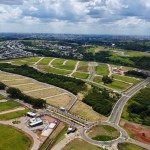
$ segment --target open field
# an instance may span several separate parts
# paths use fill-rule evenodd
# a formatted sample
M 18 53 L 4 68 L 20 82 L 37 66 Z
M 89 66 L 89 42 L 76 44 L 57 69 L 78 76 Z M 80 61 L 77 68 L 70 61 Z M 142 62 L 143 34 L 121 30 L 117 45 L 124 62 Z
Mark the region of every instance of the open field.
M 135 84 L 139 82 L 139 80 L 137 80 L 134 78 L 129 77 L 125 76 L 121 76 L 116 74 L 111 75 L 116 79 L 126 81 L 124 82 L 129 82 Z
M 13 112 L 0 115 L 0 120 L 6 121 L 7 120 L 18 118 L 23 116 L 27 114 L 26 113 L 30 110 L 24 109 L 26 110 L 21 110 Z
M 37 65 L 48 65 L 49 63 L 53 58 L 49 57 L 46 57 L 40 61 Z
M 97 76 L 93 78 L 95 79 L 93 81 L 97 83 L 102 83 L 102 78 Z
M 64 92 L 60 90 L 55 88 L 50 88 L 48 89 L 40 90 L 32 92 L 28 92 L 27 95 L 35 98 L 44 98 L 49 97 L 63 93 Z
M 110 87 L 117 90 L 123 90 L 127 89 L 130 85 L 130 84 L 123 82 L 115 80 L 113 80 L 113 82 L 109 84 L 106 84 L 106 86 Z
M 118 146 L 118 150 L 147 150 L 143 148 L 138 146 L 131 143 L 119 143 Z
M 88 63 L 89 62 L 82 62 L 84 61 L 80 62 L 78 66 L 77 71 L 82 72 L 89 72 Z
M 113 127 L 106 125 L 98 125 L 94 126 L 91 128 L 87 130 L 88 137 L 94 140 L 99 141 L 107 141 L 115 139 L 119 137 L 120 135 L 119 131 Z
M 61 108 L 59 107 L 64 107 L 65 108 L 72 99 L 70 95 L 66 94 L 61 95 L 50 98 L 46 99 L 47 104 L 49 104 L 56 107 Z
M 150 88 L 150 83 L 146 85 L 148 86 L 146 87 Z
M 24 77 L 18 75 L 4 74 L 0 72 L 0 80 L 11 80 L 20 79 L 24 79 Z
M 64 63 L 65 59 L 62 59 L 58 58 L 54 60 L 51 64 L 55 67 L 57 68 L 57 65 L 59 67 L 60 66 Z
M 70 111 L 71 113 L 81 117 L 87 120 L 92 122 L 93 121 L 106 121 L 107 119 L 107 117 L 106 117 L 102 115 L 101 115 L 93 110 L 92 107 L 89 106 L 81 101 L 78 100 L 75 104 L 71 109 Z
M 31 145 L 32 145 L 32 141 L 30 141 L 31 137 L 30 137 L 16 129 L 10 126 L 0 125 L 0 149 L 3 150 L 25 150 L 30 149 Z
M 65 75 L 72 73 L 70 72 L 72 71 L 62 70 L 50 67 L 45 67 L 45 71 L 48 72 L 56 74 Z
M 76 72 L 71 76 L 82 79 L 87 79 L 89 75 L 89 74 L 78 72 Z
M 28 58 L 14 59 L 8 60 L 4 60 L 0 61 L 0 62 L 7 63 L 5 62 L 10 62 L 15 65 L 20 65 L 18 66 L 26 64 L 28 65 L 32 65 L 40 59 L 42 57 L 28 57 Z
M 21 80 L 13 80 L 13 79 L 10 81 L 1 81 L 8 86 L 13 86 L 14 85 L 15 86 L 16 85 L 20 86 L 18 85 L 23 84 L 33 83 L 34 82 L 30 79 L 25 79 L 25 78 Z M 17 87 L 18 86 L 16 86 L 16 87 Z
M 81 139 L 75 139 L 73 140 L 62 149 L 63 150 L 103 150 L 103 149 L 94 145 L 90 144 L 85 141 Z
M 120 124 L 121 126 L 129 131 L 132 136 L 132 138 L 133 138 L 143 143 L 150 145 L 150 133 L 149 135 L 150 131 L 150 128 L 143 126 L 142 126 L 139 124 L 129 122 L 125 121 L 121 121 Z
M 27 91 L 39 89 L 45 88 L 49 88 L 51 86 L 47 86 L 43 84 L 38 83 L 34 83 L 32 84 L 22 85 L 18 86 L 18 90 L 19 89 L 22 91 Z
M 105 76 L 110 74 L 109 73 L 108 66 L 105 64 L 101 64 L 97 66 L 96 67 L 96 73 L 99 75 Z
M 3 111 L 5 111 L 11 109 L 16 108 L 20 106 L 20 104 L 14 101 L 10 101 L 9 99 L 9 101 L 1 103 L 0 104 L 0 112 Z
M 78 61 L 71 60 L 67 60 L 65 64 L 59 65 L 58 65 L 53 66 L 60 69 L 69 70 L 74 70 L 75 66 L 77 62 Z M 56 60 L 58 60 L 57 58 Z
M 90 47 L 92 48 L 89 48 L 85 51 L 88 53 L 93 53 L 91 54 L 95 55 L 95 47 Z

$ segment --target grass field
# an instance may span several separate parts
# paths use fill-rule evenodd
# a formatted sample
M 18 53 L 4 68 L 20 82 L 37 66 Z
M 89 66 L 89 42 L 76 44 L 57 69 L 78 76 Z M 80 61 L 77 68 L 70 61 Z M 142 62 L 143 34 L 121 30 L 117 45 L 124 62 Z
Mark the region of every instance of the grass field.
M 78 72 L 76 72 L 71 76 L 82 79 L 87 79 L 89 75 L 89 74 Z
M 0 112 L 3 111 L 4 111 L 15 108 L 20 106 L 20 104 L 14 101 L 8 101 L 6 102 L 0 103 Z
M 62 59 L 59 58 L 55 59 L 52 63 L 53 66 L 57 68 L 57 66 L 60 66 L 64 63 L 65 59 Z
M 37 83 L 32 83 L 34 84 L 30 84 L 18 86 L 18 90 L 19 89 L 22 91 L 27 91 L 39 89 L 45 88 L 49 88 L 50 87 L 43 84 Z
M 107 86 L 114 89 L 119 90 L 124 90 L 128 88 L 129 86 L 129 84 L 127 83 L 115 80 L 111 83 L 110 84 L 106 84 L 106 86 Z
M 0 100 L 3 100 L 4 98 L 1 94 L 0 96 Z
M 99 141 L 107 141 L 115 139 L 119 137 L 120 135 L 119 131 L 112 127 L 107 125 L 97 125 L 87 130 L 88 136 L 94 140 Z
M 118 150 L 147 150 L 143 148 L 138 146 L 131 143 L 119 143 L 118 146 Z
M 80 62 L 78 66 L 77 71 L 82 72 L 89 72 L 88 63 L 89 62 Z
M 13 80 L 13 79 L 10 81 L 2 81 L 3 83 L 9 86 L 15 85 L 13 86 L 17 85 L 31 83 L 32 83 L 34 82 L 30 79 L 25 79 L 25 78 L 21 80 Z
M 95 47 L 92 47 L 86 50 L 87 53 L 93 53 L 91 54 L 95 55 Z
M 6 121 L 7 120 L 18 118 L 23 116 L 27 114 L 26 113 L 30 110 L 21 110 L 13 112 L 0 115 L 0 120 Z
M 36 65 L 48 65 L 49 63 L 53 58 L 49 57 L 47 57 L 43 59 Z
M 150 88 L 150 83 L 146 85 L 148 86 L 146 87 Z
M 1 125 L 0 126 L 0 149 L 3 150 L 25 150 L 30 149 L 31 145 L 32 145 L 32 141 L 30 141 L 30 139 L 23 133 L 18 131 L 14 128 L 9 126 Z
M 49 104 L 56 107 L 61 108 L 59 107 L 64 107 L 65 108 L 72 99 L 70 95 L 66 94 L 62 95 L 50 98 L 46 99 L 47 104 Z
M 56 74 L 65 75 L 72 73 L 70 72 L 72 71 L 62 70 L 58 69 L 49 67 L 45 67 L 45 71 L 48 72 Z
M 107 119 L 106 117 L 96 112 L 92 109 L 93 108 L 89 106 L 81 101 L 78 100 L 75 104 L 71 109 L 70 111 L 71 113 L 81 117 L 87 120 L 92 122 L 93 121 L 106 121 Z
M 126 81 L 124 82 L 129 82 L 135 84 L 139 82 L 139 80 L 137 80 L 134 78 L 129 77 L 125 76 L 121 76 L 116 74 L 111 75 L 116 79 Z
M 54 67 L 61 69 L 68 70 L 74 70 L 75 66 L 77 62 L 73 60 L 67 60 L 65 64 L 63 65 L 55 65 Z
M 30 92 L 26 93 L 27 95 L 35 98 L 44 98 L 56 95 L 63 93 L 61 90 L 54 88 L 49 88 L 51 89 L 37 90 L 39 91 Z
M 62 150 L 103 150 L 103 149 L 94 145 L 88 143 L 81 139 L 75 139 L 73 140 L 65 146 Z
M 96 73 L 99 75 L 105 76 L 110 74 L 109 73 L 108 66 L 105 64 L 100 64 L 100 65 L 96 67 Z
M 97 76 L 96 78 L 95 76 L 93 81 L 97 83 L 102 83 L 102 78 Z

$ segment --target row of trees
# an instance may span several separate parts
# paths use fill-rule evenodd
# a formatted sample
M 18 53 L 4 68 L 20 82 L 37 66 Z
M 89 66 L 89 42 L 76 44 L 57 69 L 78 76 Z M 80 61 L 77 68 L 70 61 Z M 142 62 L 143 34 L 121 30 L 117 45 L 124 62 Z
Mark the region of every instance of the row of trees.
M 147 78 L 147 74 L 146 76 L 144 73 L 133 70 L 130 70 L 124 73 L 126 74 L 124 75 L 131 76 L 142 78 L 144 79 Z
M 11 98 L 15 98 L 16 100 L 16 98 L 22 100 L 26 103 L 28 103 L 32 105 L 33 105 L 34 108 L 39 108 L 37 109 L 41 108 L 45 108 L 46 104 L 46 101 L 41 99 L 36 99 L 31 97 L 24 94 L 18 89 L 11 87 L 7 89 L 7 93 L 9 94 Z
M 6 85 L 0 82 L 0 90 L 4 90 L 6 87 Z

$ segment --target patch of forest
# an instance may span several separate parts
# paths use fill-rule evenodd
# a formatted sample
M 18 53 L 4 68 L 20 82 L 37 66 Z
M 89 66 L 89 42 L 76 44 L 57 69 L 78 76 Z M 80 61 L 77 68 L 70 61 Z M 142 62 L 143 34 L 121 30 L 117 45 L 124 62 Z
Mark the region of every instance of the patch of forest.
M 127 110 L 129 114 L 129 121 L 131 121 L 145 125 L 150 126 L 150 88 L 148 87 L 141 89 L 136 95 L 131 98 L 131 102 L 128 107 Z
M 109 91 L 105 89 L 101 89 L 94 87 L 93 88 L 88 94 L 87 94 L 83 100 L 83 102 L 91 106 L 93 109 L 94 110 L 97 112 L 106 116 L 109 116 L 111 112 L 113 106 L 115 102 L 119 99 L 120 95 L 117 93 L 113 93 L 112 91 L 112 93 Z

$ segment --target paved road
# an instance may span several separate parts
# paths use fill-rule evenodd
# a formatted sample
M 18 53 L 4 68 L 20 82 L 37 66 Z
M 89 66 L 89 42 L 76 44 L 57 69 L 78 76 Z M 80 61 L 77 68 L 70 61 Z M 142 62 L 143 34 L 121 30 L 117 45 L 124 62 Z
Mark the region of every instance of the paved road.
M 150 82 L 150 78 L 148 78 L 142 82 L 135 87 L 134 87 L 124 94 L 123 95 L 118 101 L 114 107 L 110 116 L 109 122 L 117 124 L 119 123 L 120 118 L 123 108 L 128 100 L 129 100 L 131 96 L 132 96 L 138 91 L 145 86 Z

